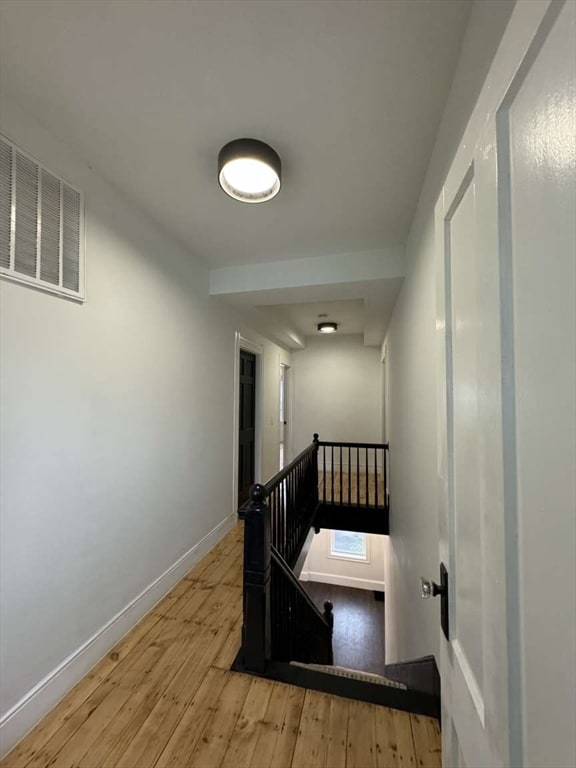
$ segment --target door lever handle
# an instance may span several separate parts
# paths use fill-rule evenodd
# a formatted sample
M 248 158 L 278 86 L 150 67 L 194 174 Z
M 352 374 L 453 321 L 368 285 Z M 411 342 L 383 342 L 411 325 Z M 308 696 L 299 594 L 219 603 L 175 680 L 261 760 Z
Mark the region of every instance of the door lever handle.
M 440 596 L 441 600 L 441 625 L 446 640 L 450 640 L 449 629 L 449 612 L 448 589 L 448 573 L 444 563 L 440 563 L 440 585 L 430 580 L 421 577 L 421 597 L 425 599 L 436 596 Z
M 440 585 L 421 576 L 421 596 L 424 600 L 432 596 L 445 595 L 447 590 L 445 585 Z

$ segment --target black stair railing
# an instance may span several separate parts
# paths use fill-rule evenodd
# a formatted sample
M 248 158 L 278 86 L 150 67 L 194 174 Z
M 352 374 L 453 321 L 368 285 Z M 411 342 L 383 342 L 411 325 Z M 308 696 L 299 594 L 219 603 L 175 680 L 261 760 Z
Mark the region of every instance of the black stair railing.
M 244 565 L 244 603 L 241 656 L 244 669 L 263 674 L 269 661 L 309 661 L 313 658 L 317 663 L 332 664 L 332 604 L 326 604 L 324 617 L 318 610 L 298 581 L 285 559 L 271 541 L 272 519 L 271 510 L 267 503 L 268 495 L 267 487 L 257 483 L 250 491 L 250 502 L 245 508 Z M 279 536 L 281 542 L 289 541 L 291 537 Z
M 293 572 L 311 528 L 323 527 L 388 534 L 387 444 L 320 442 L 316 433 L 313 442 L 265 485 L 257 484 L 251 488 L 249 500 L 239 509 L 239 516 L 245 520 L 244 551 L 244 610 L 240 664 L 244 669 L 263 674 L 269 661 L 299 661 L 332 664 L 332 607 L 327 604 L 323 615 L 315 606 Z
M 303 451 L 291 462 L 265 485 L 271 521 L 271 543 L 290 566 L 294 565 L 305 541 L 318 504 L 318 470 L 317 466 L 318 446 L 318 435 L 314 435 L 314 442 Z
M 305 541 L 315 512 L 318 505 L 318 435 L 314 434 L 314 441 L 291 462 L 264 485 L 266 500 L 270 513 L 270 529 L 271 543 L 289 565 L 293 567 Z M 239 509 L 239 517 L 244 519 L 251 502 L 249 498 Z
M 319 502 L 325 504 L 331 504 L 346 507 L 388 509 L 389 505 L 388 484 L 388 444 L 318 441 L 319 454 L 317 460 L 319 473 Z

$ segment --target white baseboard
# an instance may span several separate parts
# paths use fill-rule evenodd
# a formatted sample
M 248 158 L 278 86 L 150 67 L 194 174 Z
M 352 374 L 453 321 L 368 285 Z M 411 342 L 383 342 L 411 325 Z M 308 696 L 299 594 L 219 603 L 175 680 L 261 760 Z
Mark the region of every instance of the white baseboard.
M 384 582 L 360 578 L 316 572 L 307 570 L 301 573 L 299 579 L 302 581 L 311 581 L 361 589 L 376 591 L 384 591 Z
M 13 748 L 100 660 L 108 652 L 196 565 L 235 524 L 237 515 L 233 514 L 227 517 L 114 616 L 82 645 L 60 663 L 57 667 L 38 683 L 0 719 L 0 758 Z

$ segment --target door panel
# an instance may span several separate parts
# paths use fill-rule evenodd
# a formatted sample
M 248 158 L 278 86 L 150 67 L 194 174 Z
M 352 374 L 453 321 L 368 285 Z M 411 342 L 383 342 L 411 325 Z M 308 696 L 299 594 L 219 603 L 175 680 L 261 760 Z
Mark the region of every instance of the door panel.
M 505 593 L 496 586 L 505 579 L 503 548 L 491 540 L 495 531 L 502 531 L 503 512 L 501 470 L 484 462 L 484 454 L 501 455 L 501 435 L 489 429 L 492 422 L 484 418 L 487 401 L 497 416 L 499 412 L 498 377 L 493 375 L 500 362 L 500 347 L 495 341 L 491 318 L 498 313 L 499 299 L 497 280 L 488 286 L 484 279 L 486 234 L 482 219 L 486 181 L 485 162 L 495 174 L 495 155 L 484 151 L 475 155 L 468 166 L 464 165 L 450 187 L 446 188 L 438 210 L 439 252 L 440 261 L 438 298 L 442 303 L 441 371 L 439 393 L 441 477 L 441 560 L 448 564 L 450 608 L 450 643 L 442 643 L 443 702 L 451 729 L 443 728 L 446 765 L 490 766 L 498 764 L 497 750 L 498 734 L 505 731 L 507 719 L 507 709 L 499 705 L 496 717 L 487 712 L 486 700 L 495 701 L 502 693 L 500 681 L 493 673 L 494 667 L 506 671 L 506 644 L 498 646 L 487 664 L 490 629 L 499 625 L 505 612 Z M 489 500 L 485 491 L 486 487 L 493 489 Z
M 445 766 L 573 766 L 576 762 L 573 722 L 575 715 L 574 540 L 576 434 L 575 185 L 576 160 L 575 3 L 518 3 L 465 136 L 456 156 L 437 206 L 437 288 L 440 559 L 448 564 L 451 638 L 440 643 L 443 694 L 443 758 Z
M 479 326 L 476 271 L 475 204 L 475 180 L 469 173 L 465 188 L 449 218 L 446 245 L 452 257 L 449 264 L 449 285 L 451 309 L 452 347 L 451 352 L 452 368 L 449 389 L 452 439 L 451 454 L 453 478 L 452 500 L 453 536 L 452 578 L 454 586 L 453 629 L 455 654 L 479 710 L 484 711 L 481 693 L 483 674 L 483 652 L 482 633 L 477 630 L 482 624 L 482 535 L 480 501 L 479 423 L 477 386 L 478 382 L 477 338 Z
M 454 522 L 455 569 L 453 573 L 456 605 L 454 631 L 460 645 L 461 653 L 477 682 L 482 680 L 482 636 L 477 631 L 481 618 L 482 603 L 481 584 L 481 537 L 479 499 L 477 364 L 477 350 L 476 337 L 478 324 L 475 270 L 475 238 L 471 235 L 475 227 L 474 185 L 472 181 L 468 187 L 453 216 L 450 225 L 450 249 L 456 256 L 451 266 L 453 349 L 452 393 L 453 403 Z
M 239 448 L 238 455 L 239 459 L 238 474 L 238 503 L 242 504 L 248 497 L 250 488 L 255 480 L 255 426 L 256 356 L 248 351 L 240 350 L 240 386 L 239 409 Z

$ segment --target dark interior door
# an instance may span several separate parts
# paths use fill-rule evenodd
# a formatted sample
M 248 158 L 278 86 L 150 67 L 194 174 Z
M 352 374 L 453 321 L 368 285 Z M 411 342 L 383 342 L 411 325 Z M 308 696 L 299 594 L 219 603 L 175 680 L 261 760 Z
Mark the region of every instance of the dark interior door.
M 256 356 L 241 349 L 240 354 L 239 441 L 238 494 L 239 505 L 243 503 L 248 497 L 250 488 L 255 480 L 255 401 L 256 379 Z

